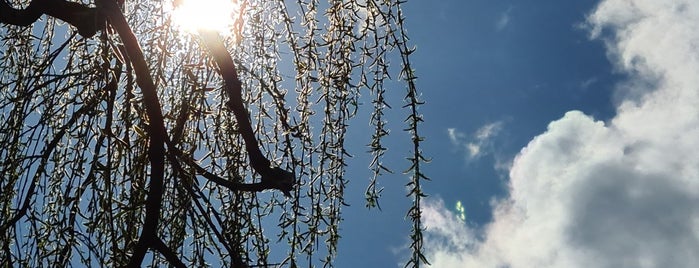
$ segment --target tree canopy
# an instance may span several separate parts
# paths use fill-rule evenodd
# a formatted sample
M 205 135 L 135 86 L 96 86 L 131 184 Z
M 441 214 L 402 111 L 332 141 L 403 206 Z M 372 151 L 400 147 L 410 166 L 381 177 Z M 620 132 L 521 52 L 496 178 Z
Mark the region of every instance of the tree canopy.
M 0 237 L 0 266 L 67 266 L 73 264 L 116 266 L 171 265 L 178 267 L 216 265 L 239 267 L 312 266 L 318 258 L 328 267 L 336 255 L 345 197 L 347 158 L 352 156 L 345 142 L 346 133 L 359 109 L 370 109 L 371 138 L 367 146 L 372 159 L 368 166 L 372 172 L 365 195 L 367 207 L 378 207 L 381 193 L 380 175 L 391 171 L 382 161 L 386 147 L 383 142 L 393 126 L 408 132 L 410 139 L 403 142 L 410 150 L 405 167 L 410 208 L 406 215 L 412 224 L 409 267 L 417 267 L 427 262 L 422 255 L 422 227 L 420 222 L 421 182 L 427 178 L 420 169 L 427 160 L 420 151 L 420 101 L 410 57 L 414 50 L 408 42 L 401 0 L 300 0 L 294 1 L 236 0 L 231 22 L 223 33 L 203 29 L 193 32 L 180 30 L 172 14 L 184 1 L 41 0 L 15 1 L 0 0 Z M 406 114 L 404 122 L 387 122 L 383 112 L 398 103 Z M 272 246 L 280 243 L 288 245 L 282 258 L 271 257 Z M 402 99 L 388 100 L 388 91 L 403 90 Z M 262 231 L 268 225 L 279 225 L 279 234 Z M 399 89 L 387 86 L 394 78 L 403 82 Z

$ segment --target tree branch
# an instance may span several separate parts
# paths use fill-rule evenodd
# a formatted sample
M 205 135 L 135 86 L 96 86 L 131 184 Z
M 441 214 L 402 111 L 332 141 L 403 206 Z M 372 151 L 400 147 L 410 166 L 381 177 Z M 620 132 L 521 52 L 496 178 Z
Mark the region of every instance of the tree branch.
M 141 233 L 128 267 L 140 267 L 148 249 L 153 249 L 159 252 L 174 266 L 183 267 L 185 266 L 157 235 L 163 196 L 165 160 L 165 145 L 168 141 L 167 135 L 157 91 L 138 41 L 115 0 L 98 1 L 95 9 L 78 3 L 61 0 L 33 0 L 25 9 L 17 9 L 11 6 L 7 0 L 0 0 L 0 23 L 21 26 L 28 26 L 34 23 L 44 14 L 64 21 L 76 28 L 79 34 L 85 37 L 92 37 L 97 31 L 105 29 L 105 18 L 116 31 L 124 44 L 125 54 L 136 75 L 136 83 L 141 89 L 146 112 L 150 125 L 148 129 L 149 133 L 148 157 L 150 164 L 150 178 L 145 208 L 145 219 Z M 261 191 L 267 189 L 279 189 L 288 197 L 295 181 L 293 174 L 278 167 L 271 167 L 271 162 L 261 152 L 250 122 L 249 116 L 242 101 L 242 90 L 233 61 L 217 34 L 203 33 L 202 38 L 216 61 L 224 81 L 225 91 L 229 99 L 226 105 L 234 113 L 247 148 L 251 166 L 262 176 L 262 183 L 243 184 L 226 180 L 213 174 L 193 163 L 198 172 L 214 182 L 231 189 L 243 191 Z M 246 266 L 238 256 L 233 258 L 237 266 Z
M 223 42 L 220 37 L 216 32 L 208 31 L 200 31 L 199 34 L 204 44 L 207 48 L 217 64 L 219 73 L 222 77 L 224 82 L 224 89 L 226 94 L 229 99 L 226 105 L 233 112 L 238 124 L 240 133 L 244 139 L 251 165 L 262 177 L 262 184 L 255 184 L 248 186 L 254 189 L 258 189 L 264 185 L 268 185 L 272 188 L 281 190 L 287 197 L 291 197 L 290 192 L 293 188 L 295 181 L 293 173 L 289 172 L 278 167 L 271 168 L 271 162 L 262 153 L 252 128 L 248 113 L 242 101 L 242 84 L 238 77 L 236 68 L 232 58 L 225 47 Z
M 242 181 L 241 177 L 236 175 L 233 180 L 225 179 L 209 171 L 197 164 L 195 160 L 184 155 L 181 151 L 170 144 L 168 144 L 169 150 L 185 163 L 196 170 L 202 176 L 210 181 L 234 191 L 260 192 L 265 190 L 276 189 L 283 191 L 287 188 L 280 188 L 280 186 L 276 184 L 270 183 L 270 181 L 264 181 L 257 183 L 240 183 L 235 181 Z M 272 168 L 272 172 L 276 172 L 282 176 L 285 171 L 279 168 Z M 176 159 L 170 159 L 175 163 L 176 168 L 183 172 L 184 172 Z
M 104 17 L 98 13 L 96 8 L 91 8 L 78 3 L 59 0 L 34 0 L 24 9 L 15 9 L 5 0 L 0 0 L 0 23 L 9 24 L 19 26 L 29 26 L 37 20 L 44 14 L 63 20 L 77 29 L 79 34 L 84 37 L 91 37 L 104 28 Z
M 231 247 L 220 233 L 209 217 L 204 217 L 206 221 L 220 241 L 229 252 L 233 263 L 231 267 L 238 268 L 245 268 L 249 266 L 244 262 L 238 249 L 238 247 Z M 167 141 L 168 147 L 172 153 L 167 154 L 168 159 L 171 161 L 175 169 L 181 174 L 188 174 L 182 167 L 178 159 L 177 158 L 178 156 L 184 158 L 180 150 L 173 145 L 171 141 Z M 197 197 L 201 198 L 205 196 L 198 187 L 196 188 L 197 192 L 194 191 L 195 187 L 189 180 L 185 179 L 183 181 L 188 193 L 194 197 L 194 201 L 197 207 L 202 213 L 202 215 L 206 215 L 205 210 L 198 201 Z M 185 158 L 185 161 L 189 163 L 199 171 L 204 172 L 213 176 L 219 181 L 224 183 L 229 181 L 212 174 L 205 170 L 194 162 L 191 158 Z M 219 222 L 219 226 L 221 226 L 221 221 L 215 213 L 214 216 Z
M 141 88 L 144 103 L 150 124 L 149 129 L 149 138 L 148 157 L 151 164 L 151 173 L 147 198 L 145 206 L 146 212 L 143 228 L 133 256 L 128 267 L 139 267 L 142 262 L 148 248 L 155 248 L 158 239 L 157 234 L 164 186 L 165 144 L 167 136 L 160 104 L 156 89 L 143 54 L 137 39 L 122 13 L 116 1 L 114 0 L 101 1 L 100 11 L 105 15 L 120 37 L 124 45 L 128 59 L 131 63 L 136 74 L 136 83 Z
M 166 259 L 170 265 L 175 267 L 182 268 L 187 267 L 178 257 L 161 239 L 157 238 L 155 239 L 154 239 L 152 247 L 157 251 L 161 253 Z

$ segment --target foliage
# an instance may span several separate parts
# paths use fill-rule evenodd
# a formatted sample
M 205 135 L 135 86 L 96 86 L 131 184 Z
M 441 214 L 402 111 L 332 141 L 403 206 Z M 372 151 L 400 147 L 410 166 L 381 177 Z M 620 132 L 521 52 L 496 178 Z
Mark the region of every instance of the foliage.
M 328 267 L 337 253 L 344 200 L 346 161 L 350 155 L 345 144 L 346 129 L 360 107 L 362 92 L 371 96 L 373 134 L 369 146 L 373 176 L 366 190 L 367 207 L 378 206 L 381 189 L 377 177 L 390 170 L 381 162 L 386 149 L 382 141 L 390 132 L 383 111 L 389 107 L 386 84 L 396 72 L 406 85 L 404 106 L 407 116 L 404 128 L 412 136 L 408 188 L 413 204 L 407 216 L 413 221 L 412 256 L 406 266 L 418 267 L 423 263 L 420 215 L 422 164 L 427 161 L 420 150 L 420 99 L 409 57 L 415 50 L 409 47 L 401 7 L 405 1 L 377 0 L 329 1 L 323 4 L 316 0 L 281 1 L 246 0 L 238 4 L 245 7 L 239 22 L 222 41 L 235 63 L 244 102 L 259 150 L 274 168 L 293 173 L 295 186 L 289 198 L 276 191 L 258 193 L 265 189 L 281 189 L 260 182 L 264 174 L 256 165 L 243 129 L 245 123 L 229 104 L 228 83 L 219 63 L 202 36 L 178 31 L 171 20 L 168 1 L 127 1 L 121 8 L 129 26 L 116 23 L 121 11 L 110 10 L 111 0 L 75 3 L 53 0 L 0 2 L 0 114 L 0 266 L 66 266 L 70 264 L 121 266 L 132 264 L 142 243 L 157 252 L 149 261 L 153 264 L 203 266 L 215 259 L 225 266 L 309 266 L 320 257 Z M 35 22 L 20 21 L 7 14 L 14 9 L 45 15 Z M 125 36 L 125 30 L 131 31 L 144 57 L 145 72 L 139 72 L 133 44 Z M 271 252 L 276 241 L 289 243 L 286 257 Z M 279 226 L 277 234 L 262 232 L 270 224 Z M 400 59 L 401 69 L 389 65 L 390 59 Z M 155 90 L 151 92 L 144 79 L 149 77 Z M 72 5 L 68 8 L 51 10 L 51 6 Z M 163 148 L 159 160 L 153 148 Z M 163 170 L 159 172 L 157 161 L 162 161 Z M 153 237 L 146 235 L 148 229 L 153 229 Z M 160 123 L 164 137 L 158 137 Z

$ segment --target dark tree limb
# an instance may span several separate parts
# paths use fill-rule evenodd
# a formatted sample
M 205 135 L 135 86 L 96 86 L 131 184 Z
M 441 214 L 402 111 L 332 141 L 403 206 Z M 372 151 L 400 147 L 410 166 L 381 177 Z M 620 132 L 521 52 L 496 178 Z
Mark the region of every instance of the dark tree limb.
M 177 159 L 170 159 L 174 162 L 180 160 L 196 170 L 199 174 L 210 181 L 234 191 L 260 192 L 265 190 L 276 189 L 283 191 L 287 190 L 278 184 L 274 184 L 267 180 L 257 183 L 240 183 L 236 181 L 242 181 L 242 177 L 236 176 L 232 180 L 223 178 L 215 174 L 210 172 L 196 163 L 196 161 L 186 156 L 179 150 L 170 144 L 168 147 L 170 151 L 176 155 Z M 284 171 L 277 167 L 272 168 L 272 172 L 284 173 Z
M 271 167 L 271 162 L 263 155 L 261 151 L 250 122 L 249 115 L 242 100 L 242 84 L 238 77 L 237 71 L 233 60 L 224 45 L 223 41 L 216 32 L 208 31 L 200 31 L 200 37 L 218 66 L 218 70 L 224 81 L 224 90 L 229 100 L 225 105 L 233 112 L 238 124 L 241 135 L 244 139 L 251 165 L 262 177 L 260 184 L 245 186 L 256 189 L 268 185 L 275 189 L 281 190 L 287 197 L 291 197 L 290 192 L 293 188 L 295 181 L 293 174 L 278 167 Z
M 166 245 L 162 240 L 162 239 L 158 238 L 154 239 L 152 247 L 163 255 L 171 266 L 177 267 L 179 268 L 183 268 L 187 267 L 179 258 L 176 253 Z
M 165 160 L 165 143 L 169 144 L 160 104 L 154 84 L 141 49 L 135 36 L 116 2 L 117 1 L 103 1 L 102 11 L 121 38 L 125 48 L 127 57 L 131 63 L 136 74 L 136 82 L 142 90 L 146 110 L 150 123 L 150 139 L 148 156 L 151 163 L 151 177 L 146 205 L 146 216 L 143 229 L 132 258 L 129 263 L 128 267 L 139 267 L 144 259 L 146 252 L 150 248 L 160 251 L 173 265 L 178 264 L 170 261 L 172 253 L 157 236 L 157 229 L 161 206 L 164 184 L 163 180 Z M 234 260 L 239 268 L 247 266 L 240 260 L 239 256 L 233 256 Z M 249 121 L 247 121 L 248 128 L 252 131 Z M 173 162 L 179 166 L 178 161 Z M 176 148 L 170 144 L 170 148 Z
M 148 156 L 151 166 L 151 174 L 149 184 L 148 194 L 145 205 L 146 213 L 142 232 L 128 267 L 140 267 L 147 250 L 154 247 L 159 239 L 157 236 L 164 184 L 165 149 L 166 133 L 161 107 L 155 86 L 143 54 L 136 37 L 127 22 L 116 1 L 107 0 L 101 2 L 100 10 L 107 18 L 122 40 L 128 58 L 136 74 L 136 83 L 141 88 L 144 103 L 149 121 L 149 141 Z
M 64 21 L 76 28 L 81 36 L 86 37 L 91 37 L 104 28 L 104 17 L 98 13 L 96 8 L 91 8 L 78 3 L 61 0 L 34 0 L 24 9 L 17 9 L 13 7 L 5 0 L 0 0 L 0 23 L 10 24 L 18 26 L 29 26 L 45 14 Z

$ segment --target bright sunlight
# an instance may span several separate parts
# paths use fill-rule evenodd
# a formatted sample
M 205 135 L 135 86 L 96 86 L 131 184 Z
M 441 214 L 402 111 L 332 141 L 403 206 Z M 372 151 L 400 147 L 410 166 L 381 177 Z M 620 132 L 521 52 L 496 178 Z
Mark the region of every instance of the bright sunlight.
M 177 0 L 172 14 L 173 18 L 176 24 L 180 26 L 183 30 L 194 33 L 200 30 L 213 30 L 225 35 L 229 33 L 238 16 L 239 5 L 237 0 Z

